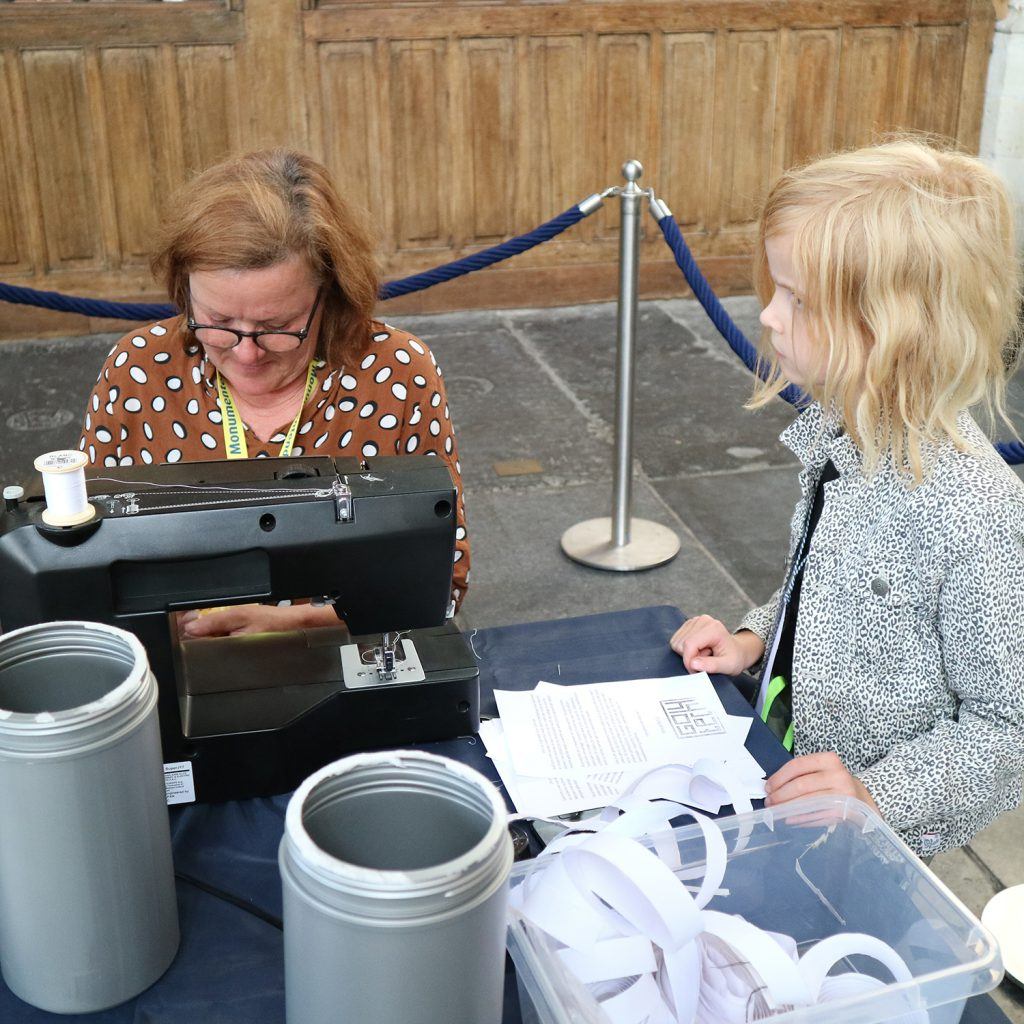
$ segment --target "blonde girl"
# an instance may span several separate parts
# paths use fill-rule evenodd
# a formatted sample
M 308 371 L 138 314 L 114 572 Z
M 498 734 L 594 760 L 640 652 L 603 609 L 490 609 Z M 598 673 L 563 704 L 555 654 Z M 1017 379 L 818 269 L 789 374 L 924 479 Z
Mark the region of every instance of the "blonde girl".
M 750 611 L 734 634 L 709 615 L 689 619 L 670 640 L 689 670 L 736 674 L 749 669 L 761 677 L 757 709 L 796 756 L 767 781 L 768 805 L 818 793 L 850 794 L 869 802 L 923 856 L 961 845 L 1020 799 L 1024 766 L 1024 488 L 967 411 L 979 405 L 1005 421 L 1004 390 L 1012 366 L 1020 281 L 1010 202 L 1001 181 L 977 159 L 907 139 L 827 157 L 783 175 L 772 188 L 761 216 L 756 271 L 765 349 L 774 371 L 750 404 L 762 406 L 791 382 L 805 389 L 814 401 L 780 437 L 802 464 L 785 580 L 767 604 Z

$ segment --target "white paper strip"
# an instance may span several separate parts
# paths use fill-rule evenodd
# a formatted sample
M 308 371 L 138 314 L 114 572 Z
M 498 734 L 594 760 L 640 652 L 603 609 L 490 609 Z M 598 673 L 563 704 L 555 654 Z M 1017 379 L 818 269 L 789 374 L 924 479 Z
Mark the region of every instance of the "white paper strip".
M 587 844 L 572 848 L 559 855 L 566 871 L 578 891 L 591 893 L 663 949 L 673 952 L 691 941 L 701 930 L 700 914 L 693 899 L 668 868 L 649 850 L 631 839 L 598 832 Z
M 652 975 L 648 974 L 640 977 L 624 991 L 602 1002 L 601 1006 L 612 1024 L 674 1024 L 674 1018 L 663 1000 L 659 988 Z
M 770 934 L 751 924 L 741 917 L 706 910 L 703 914 L 703 930 L 721 939 L 739 954 L 739 959 L 750 965 L 765 987 L 766 999 L 773 1010 L 785 1005 L 800 1006 L 807 1005 L 814 1001 L 807 983 L 798 966 L 772 938 Z
M 596 943 L 582 951 L 569 948 L 558 951 L 560 958 L 582 983 L 591 983 L 620 978 L 633 975 L 652 974 L 658 969 L 653 947 L 649 939 L 642 936 L 623 937 L 615 938 Z
M 905 962 L 890 946 L 875 937 L 861 933 L 845 933 L 826 938 L 812 947 L 801 957 L 800 968 L 812 997 L 816 998 L 830 970 L 836 963 L 853 954 L 859 954 L 871 957 L 881 963 L 890 971 L 897 982 L 909 982 L 913 977 Z

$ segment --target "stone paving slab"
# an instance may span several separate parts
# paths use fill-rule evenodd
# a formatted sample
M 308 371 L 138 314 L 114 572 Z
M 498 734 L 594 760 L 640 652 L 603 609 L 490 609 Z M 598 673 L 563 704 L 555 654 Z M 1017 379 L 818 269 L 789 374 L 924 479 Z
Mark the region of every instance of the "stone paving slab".
M 750 465 L 779 465 L 792 463 L 792 455 L 777 442 L 777 435 L 793 417 L 781 401 L 757 415 L 739 412 L 751 389 L 751 376 L 729 350 L 711 345 L 654 303 L 642 303 L 638 323 L 633 453 L 652 479 L 694 472 L 732 470 Z M 567 311 L 522 312 L 504 318 L 530 340 L 538 363 L 557 376 L 588 412 L 611 427 L 615 416 L 615 306 L 605 305 L 572 308 L 572 316 L 557 315 Z
M 979 916 L 987 903 L 997 890 L 990 876 L 980 864 L 963 849 L 956 849 L 937 855 L 931 863 L 931 868 L 953 891 L 972 913 Z
M 1004 886 L 1024 885 L 1024 805 L 1016 811 L 1002 816 L 972 841 L 971 847 Z M 1024 930 L 1024 920 L 1020 924 Z
M 564 531 L 582 520 L 609 515 L 611 498 L 605 485 L 588 484 L 561 490 L 534 490 L 515 494 L 492 491 L 467 493 L 473 560 L 470 586 L 460 615 L 466 625 L 477 628 L 661 604 L 673 604 L 692 614 L 698 608 L 733 622 L 751 603 L 729 575 L 671 512 L 651 485 L 641 482 L 635 489 L 635 512 L 674 529 L 680 537 L 681 553 L 668 565 L 634 573 L 605 572 L 575 563 L 562 554 L 559 542 Z
M 105 357 L 118 335 L 95 335 L 65 340 L 48 340 L 0 345 L 0 485 L 23 482 L 32 472 L 32 462 L 37 455 L 59 448 L 77 447 L 86 401 Z
M 765 602 L 780 585 L 787 551 L 791 517 L 799 492 L 795 466 L 786 468 L 685 476 L 657 481 L 655 485 L 666 502 L 751 597 L 754 603 Z
M 447 317 L 401 324 L 424 338 L 433 350 L 443 371 L 459 445 L 462 470 L 466 489 L 493 488 L 513 492 L 540 487 L 553 488 L 608 479 L 612 463 L 612 436 L 609 427 L 595 420 L 558 381 L 545 372 L 524 349 L 516 331 L 494 313 L 478 328 L 461 324 L 453 331 Z M 494 464 L 512 460 L 533 460 L 540 464 L 541 473 L 500 477 Z
M 995 1001 L 1013 1024 L 1021 1024 L 1024 1020 L 1024 987 L 1015 983 L 1011 980 L 1005 980 L 992 994 Z

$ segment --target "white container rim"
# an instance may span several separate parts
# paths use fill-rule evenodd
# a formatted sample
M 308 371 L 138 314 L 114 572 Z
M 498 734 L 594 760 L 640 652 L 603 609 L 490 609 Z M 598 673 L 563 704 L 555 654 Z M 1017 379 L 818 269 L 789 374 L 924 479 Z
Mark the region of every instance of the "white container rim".
M 72 732 L 83 726 L 92 725 L 118 713 L 136 697 L 145 693 L 149 669 L 148 658 L 142 644 L 134 634 L 113 626 L 81 620 L 66 620 L 31 625 L 0 635 L 0 671 L 7 651 L 37 637 L 42 640 L 48 635 L 57 637 L 66 632 L 70 641 L 77 630 L 82 634 L 100 634 L 126 647 L 132 662 L 123 681 L 97 698 L 87 703 L 55 711 L 21 712 L 0 708 L 0 736 L 47 736 Z
M 375 888 L 393 888 L 397 890 L 424 889 L 469 872 L 482 861 L 492 857 L 507 833 L 506 808 L 497 788 L 473 768 L 452 759 L 421 751 L 400 749 L 352 755 L 331 763 L 308 777 L 294 793 L 287 806 L 285 821 L 285 835 L 304 865 L 322 876 L 333 877 L 343 876 L 357 885 Z M 401 768 L 424 764 L 445 770 L 487 795 L 491 811 L 491 820 L 485 833 L 471 848 L 454 858 L 431 866 L 409 870 L 388 870 L 368 868 L 345 861 L 325 851 L 312 838 L 304 825 L 303 816 L 306 799 L 323 782 L 362 769 Z

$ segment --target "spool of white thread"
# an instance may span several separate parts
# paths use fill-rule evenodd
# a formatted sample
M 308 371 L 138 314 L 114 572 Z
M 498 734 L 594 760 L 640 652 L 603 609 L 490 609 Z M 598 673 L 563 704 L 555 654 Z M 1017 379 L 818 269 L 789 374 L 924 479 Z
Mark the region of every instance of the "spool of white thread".
M 42 476 L 47 507 L 42 514 L 43 521 L 50 526 L 62 527 L 80 525 L 94 518 L 96 511 L 88 502 L 84 469 L 88 462 L 87 454 L 74 450 L 57 450 L 40 456 L 34 460 L 34 467 Z

